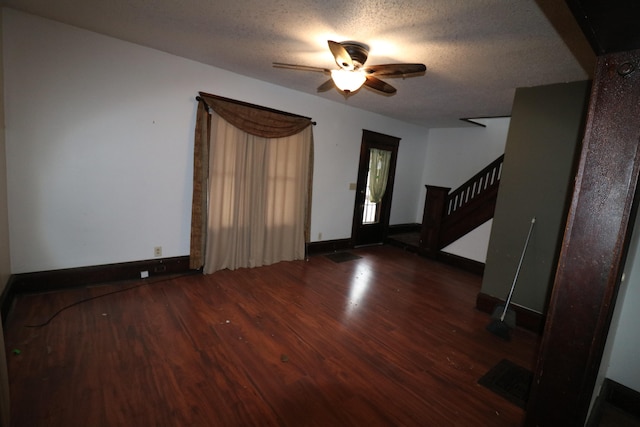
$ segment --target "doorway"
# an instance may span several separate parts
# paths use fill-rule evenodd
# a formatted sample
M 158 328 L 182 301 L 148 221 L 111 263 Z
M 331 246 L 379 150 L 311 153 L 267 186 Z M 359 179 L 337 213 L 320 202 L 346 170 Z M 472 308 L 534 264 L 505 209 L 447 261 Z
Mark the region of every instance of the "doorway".
M 398 147 L 400 138 L 390 136 L 366 130 L 363 130 L 356 189 L 351 241 L 353 246 L 381 244 L 387 236 L 395 174 Z

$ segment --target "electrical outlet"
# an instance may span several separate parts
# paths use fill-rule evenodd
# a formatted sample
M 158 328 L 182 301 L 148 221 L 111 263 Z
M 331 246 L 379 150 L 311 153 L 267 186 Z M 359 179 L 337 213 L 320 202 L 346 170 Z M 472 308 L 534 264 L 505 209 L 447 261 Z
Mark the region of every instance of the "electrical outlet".
M 155 247 L 154 248 L 154 257 L 158 257 L 162 256 L 162 248 L 161 246 L 157 246 Z
M 147 271 L 140 271 L 140 276 L 142 279 L 150 277 L 149 276 L 149 272 Z

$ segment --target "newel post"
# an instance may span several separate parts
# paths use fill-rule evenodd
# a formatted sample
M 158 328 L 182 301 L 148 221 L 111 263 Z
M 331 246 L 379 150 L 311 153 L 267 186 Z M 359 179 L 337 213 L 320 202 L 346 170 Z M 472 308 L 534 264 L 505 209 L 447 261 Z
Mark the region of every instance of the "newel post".
M 439 237 L 441 224 L 446 211 L 446 207 L 447 197 L 451 189 L 444 187 L 425 185 L 427 190 L 424 208 L 420 239 L 420 249 L 421 253 L 431 258 L 435 258 L 439 250 Z

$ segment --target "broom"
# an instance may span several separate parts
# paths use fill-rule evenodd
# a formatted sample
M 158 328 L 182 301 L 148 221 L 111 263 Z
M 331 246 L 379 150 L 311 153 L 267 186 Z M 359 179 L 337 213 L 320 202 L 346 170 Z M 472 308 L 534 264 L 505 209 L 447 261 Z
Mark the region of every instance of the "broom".
M 504 305 L 505 306 L 500 305 L 496 307 L 492 316 L 493 320 L 487 325 L 486 329 L 495 335 L 507 341 L 510 341 L 510 329 L 515 327 L 515 312 L 508 309 L 515 287 L 516 283 L 521 267 L 527 248 L 532 231 L 536 220 L 532 218 L 529 230 L 525 243 L 509 293 Z

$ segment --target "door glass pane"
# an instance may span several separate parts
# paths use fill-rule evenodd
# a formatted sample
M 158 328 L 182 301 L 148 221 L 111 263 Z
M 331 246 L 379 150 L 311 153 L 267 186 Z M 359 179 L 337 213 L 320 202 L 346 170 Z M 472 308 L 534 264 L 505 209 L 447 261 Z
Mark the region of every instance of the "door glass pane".
M 375 203 L 371 202 L 370 197 L 370 181 L 371 171 L 370 169 L 367 177 L 366 190 L 365 195 L 364 208 L 362 220 L 362 224 L 373 224 L 377 223 L 379 218 L 378 211 L 379 211 L 378 207 L 379 203 Z
M 370 160 L 365 193 L 365 197 L 362 224 L 371 224 L 378 223 L 380 215 L 382 199 L 386 190 L 391 152 L 386 150 L 371 148 L 369 151 Z

